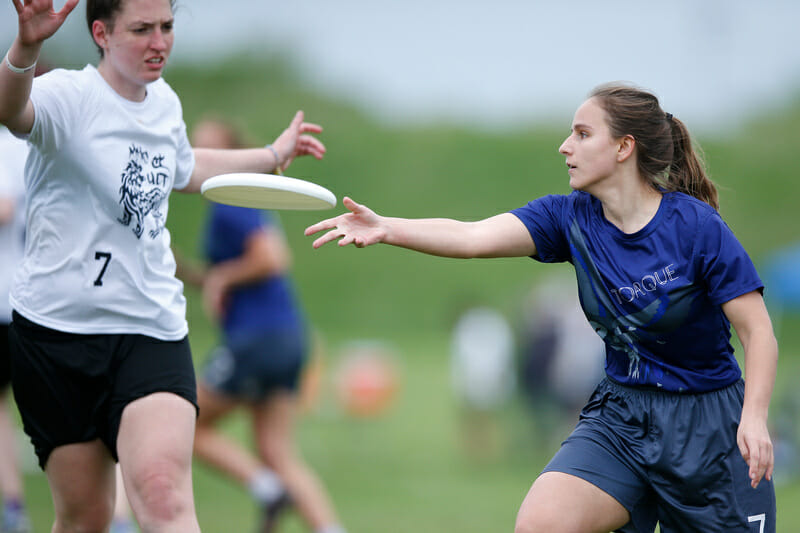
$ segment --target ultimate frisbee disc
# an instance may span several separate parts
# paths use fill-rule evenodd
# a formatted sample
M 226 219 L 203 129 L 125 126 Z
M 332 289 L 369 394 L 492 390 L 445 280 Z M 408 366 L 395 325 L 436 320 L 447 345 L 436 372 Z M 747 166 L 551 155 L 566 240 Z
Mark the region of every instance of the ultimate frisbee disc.
M 309 181 L 283 176 L 255 173 L 232 173 L 215 176 L 205 181 L 201 187 L 201 192 L 204 197 L 214 202 L 243 207 L 276 210 L 319 210 L 333 208 L 337 202 L 335 195 L 327 189 Z

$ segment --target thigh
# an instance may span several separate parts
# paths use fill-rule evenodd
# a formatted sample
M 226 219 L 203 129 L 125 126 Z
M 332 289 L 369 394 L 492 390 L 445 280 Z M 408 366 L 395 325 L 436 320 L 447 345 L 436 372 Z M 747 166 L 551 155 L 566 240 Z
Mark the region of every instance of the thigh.
M 542 474 L 534 483 L 525 498 L 520 508 L 517 519 L 517 529 L 523 531 L 557 531 L 575 533 L 606 533 L 620 528 L 629 522 L 630 515 L 626 509 L 613 497 L 588 481 L 572 475 L 559 472 L 550 471 Z
M 141 498 L 140 490 L 151 474 L 163 475 L 173 480 L 177 489 L 191 491 L 191 474 L 190 469 L 196 416 L 197 412 L 195 406 L 185 399 L 172 393 L 157 392 L 138 399 L 128 404 L 122 413 L 117 442 L 121 471 L 133 506 L 137 497 Z
M 114 463 L 107 449 L 99 439 L 88 442 L 64 445 L 54 449 L 48 459 L 45 470 L 52 494 L 56 516 L 60 520 L 69 523 L 78 523 L 88 528 L 93 523 L 102 526 L 111 520 L 115 494 Z

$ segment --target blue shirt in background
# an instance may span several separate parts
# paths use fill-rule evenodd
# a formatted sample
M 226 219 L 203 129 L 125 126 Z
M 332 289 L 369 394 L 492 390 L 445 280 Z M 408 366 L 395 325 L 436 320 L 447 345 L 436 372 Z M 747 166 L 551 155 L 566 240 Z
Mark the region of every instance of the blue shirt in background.
M 226 337 L 230 340 L 249 336 L 253 333 L 280 329 L 301 328 L 303 324 L 303 316 L 296 302 L 291 281 L 285 276 L 274 276 L 235 289 L 230 293 L 222 326 Z M 205 248 L 207 258 L 213 265 L 243 255 L 247 238 L 255 232 L 276 225 L 274 218 L 271 214 L 265 211 L 213 203 L 211 207 L 211 214 L 207 227 Z

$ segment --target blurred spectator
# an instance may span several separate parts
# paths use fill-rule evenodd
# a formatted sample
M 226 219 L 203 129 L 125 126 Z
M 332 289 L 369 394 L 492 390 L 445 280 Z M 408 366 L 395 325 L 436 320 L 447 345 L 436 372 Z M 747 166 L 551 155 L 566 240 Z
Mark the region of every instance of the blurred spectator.
M 453 388 L 460 402 L 462 413 L 461 419 L 463 435 L 462 442 L 471 456 L 478 458 L 492 458 L 502 449 L 503 436 L 497 420 L 497 411 L 510 400 L 516 389 L 514 362 L 515 345 L 513 331 L 505 317 L 495 309 L 483 306 L 468 308 L 458 319 L 452 332 L 451 345 L 451 375 Z
M 574 285 L 568 278 L 552 277 L 543 281 L 531 291 L 523 305 L 522 320 L 522 336 L 520 354 L 520 376 L 521 386 L 535 419 L 540 443 L 549 447 L 554 439 L 559 442 L 571 430 L 578 412 L 604 374 L 604 344 L 588 322 L 580 306 Z

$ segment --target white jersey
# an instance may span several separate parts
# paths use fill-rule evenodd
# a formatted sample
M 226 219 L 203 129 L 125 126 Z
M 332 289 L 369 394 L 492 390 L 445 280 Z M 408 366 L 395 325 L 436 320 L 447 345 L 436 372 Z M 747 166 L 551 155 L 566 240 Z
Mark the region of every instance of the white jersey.
M 27 143 L 13 136 L 7 129 L 0 127 L 0 198 L 12 201 L 14 208 L 14 218 L 6 224 L 0 224 L 0 324 L 9 324 L 11 319 L 11 306 L 9 302 L 9 293 L 14 272 L 22 257 L 23 251 L 24 219 L 24 189 L 23 174 L 28 151 Z
M 30 320 L 52 329 L 83 334 L 138 333 L 165 340 L 178 340 L 188 333 L 182 284 L 175 276 L 176 263 L 170 248 L 170 235 L 165 226 L 171 189 L 186 187 L 194 167 L 194 156 L 188 140 L 179 99 L 162 78 L 148 85 L 144 102 L 133 102 L 120 97 L 91 65 L 80 71 L 56 70 L 35 79 L 31 96 L 36 116 L 29 138 L 31 150 L 24 178 L 28 199 L 26 252 L 13 281 L 11 300 L 14 309 Z

